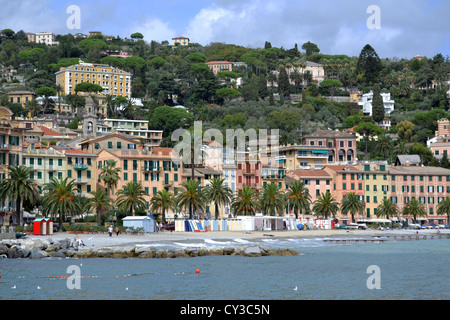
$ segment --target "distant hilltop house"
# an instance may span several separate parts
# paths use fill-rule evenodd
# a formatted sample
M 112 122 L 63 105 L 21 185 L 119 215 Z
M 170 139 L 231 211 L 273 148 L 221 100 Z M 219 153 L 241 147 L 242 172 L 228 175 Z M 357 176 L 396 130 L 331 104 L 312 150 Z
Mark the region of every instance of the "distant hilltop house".
M 45 44 L 49 46 L 58 45 L 60 44 L 57 40 L 56 42 L 56 36 L 54 33 L 50 32 L 40 32 L 35 34 L 33 33 L 28 32 L 24 34 L 26 34 L 28 39 L 28 42 L 32 42 L 40 44 Z
M 233 63 L 228 61 L 208 61 L 210 62 L 206 62 L 206 64 L 214 74 L 215 75 L 217 75 L 218 72 L 227 71 L 232 71 L 233 69 Z
M 7 93 L 7 96 L 10 103 L 14 103 L 21 104 L 23 108 L 25 106 L 27 102 L 34 100 L 36 96 L 34 92 L 28 91 L 12 91 Z
M 321 83 L 325 78 L 325 72 L 322 64 L 317 63 L 309 61 L 306 61 L 304 65 L 298 64 L 300 65 L 293 66 L 295 65 L 290 66 L 292 67 L 286 68 L 286 72 L 288 73 L 291 85 L 295 85 L 294 80 L 292 80 L 290 76 L 295 70 L 302 74 L 307 73 L 305 72 L 310 72 L 312 77 L 312 81 L 317 83 Z M 279 83 L 276 82 L 268 84 L 271 86 L 277 87 Z M 278 69 L 272 73 L 277 77 L 278 77 L 279 73 Z
M 179 37 L 172 38 L 173 44 L 173 46 L 188 46 L 189 44 L 190 39 L 186 37 L 179 36 Z
M 362 98 L 361 99 L 358 103 L 358 105 L 362 107 L 362 110 L 365 115 L 372 116 L 372 107 L 373 95 L 373 91 L 368 92 L 370 93 L 363 94 Z M 394 111 L 394 107 L 395 101 L 391 100 L 391 96 L 390 93 L 381 93 L 385 110 L 385 113 L 388 117 Z
M 103 53 L 102 51 L 102 56 L 106 57 L 108 56 L 122 58 L 126 58 L 131 57 L 134 55 L 127 53 L 129 52 L 121 51 L 104 51 Z
M 105 40 L 112 40 L 116 37 L 112 36 L 103 34 L 101 31 L 89 31 L 89 35 L 86 37 L 96 36 L 94 35 L 99 35 L 103 36 Z
M 99 95 L 109 95 L 131 97 L 131 82 L 132 74 L 120 69 L 112 67 L 106 64 L 98 64 L 86 63 L 80 59 L 78 64 L 67 67 L 60 68 L 60 71 L 56 72 L 56 84 L 62 86 L 65 95 L 74 94 L 76 85 L 84 82 L 88 82 L 99 85 L 104 89 Z

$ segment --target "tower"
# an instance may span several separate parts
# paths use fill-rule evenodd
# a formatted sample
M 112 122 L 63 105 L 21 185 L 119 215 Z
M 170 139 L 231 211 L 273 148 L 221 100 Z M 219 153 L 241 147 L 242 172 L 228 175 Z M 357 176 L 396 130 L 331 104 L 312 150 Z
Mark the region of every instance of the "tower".
M 93 138 L 97 136 L 97 124 L 98 118 L 96 114 L 95 115 L 96 105 L 91 96 L 87 96 L 86 99 L 85 109 L 85 113 L 83 116 L 83 138 Z

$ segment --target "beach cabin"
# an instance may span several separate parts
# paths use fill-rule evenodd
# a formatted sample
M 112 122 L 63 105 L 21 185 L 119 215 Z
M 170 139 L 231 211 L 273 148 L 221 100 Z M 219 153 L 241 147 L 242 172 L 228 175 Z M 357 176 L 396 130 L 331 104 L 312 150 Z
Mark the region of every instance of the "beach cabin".
M 122 219 L 124 227 L 128 227 L 137 229 L 138 228 L 143 228 L 144 232 L 149 233 L 151 233 L 156 232 L 157 228 L 156 227 L 156 222 L 152 217 L 148 216 L 129 216 Z
M 37 219 L 35 219 L 33 223 L 33 235 L 47 235 L 47 222 L 45 219 L 39 218 Z

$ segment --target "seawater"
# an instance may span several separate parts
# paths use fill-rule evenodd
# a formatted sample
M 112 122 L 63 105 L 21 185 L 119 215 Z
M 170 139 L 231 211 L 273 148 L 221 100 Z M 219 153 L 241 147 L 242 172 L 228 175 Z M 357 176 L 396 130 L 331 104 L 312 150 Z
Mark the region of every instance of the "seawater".
M 268 239 L 257 241 L 278 248 L 289 248 L 301 252 L 299 256 L 266 257 L 218 256 L 166 259 L 110 259 L 106 258 L 92 259 L 5 259 L 0 261 L 0 300 L 211 300 L 378 300 L 446 300 L 450 298 L 449 283 L 450 241 L 445 239 L 405 241 L 390 241 L 375 243 L 336 244 L 317 239 Z M 195 243 L 175 242 L 171 246 L 214 246 L 246 244 L 251 242 L 240 238 L 232 240 L 206 240 Z M 73 264 L 81 270 L 80 289 L 68 289 L 67 279 L 51 277 L 70 276 L 66 269 Z M 368 289 L 367 280 L 372 274 L 367 272 L 368 266 L 377 265 L 380 271 L 380 289 Z

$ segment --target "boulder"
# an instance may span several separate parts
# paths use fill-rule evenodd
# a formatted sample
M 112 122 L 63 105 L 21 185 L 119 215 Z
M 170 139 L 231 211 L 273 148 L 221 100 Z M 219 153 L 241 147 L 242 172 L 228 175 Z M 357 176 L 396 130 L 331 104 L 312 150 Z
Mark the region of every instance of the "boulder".
M 2 243 L 0 243 L 0 254 L 6 254 L 8 252 L 9 248 L 6 244 Z
M 37 249 L 33 249 L 32 251 L 31 249 L 30 258 L 33 259 L 40 259 L 45 258 L 49 256 L 48 252 L 41 250 Z
M 257 246 L 254 246 L 246 248 L 243 255 L 249 257 L 260 257 L 261 255 L 261 249 Z
M 57 251 L 61 249 L 60 245 L 58 244 L 49 244 L 47 248 L 46 247 L 45 251 L 50 252 Z

